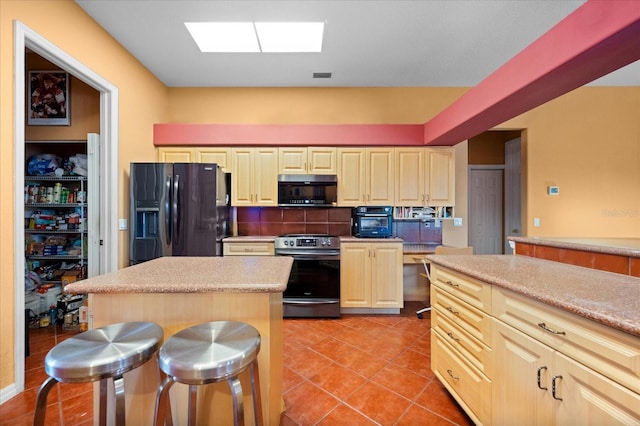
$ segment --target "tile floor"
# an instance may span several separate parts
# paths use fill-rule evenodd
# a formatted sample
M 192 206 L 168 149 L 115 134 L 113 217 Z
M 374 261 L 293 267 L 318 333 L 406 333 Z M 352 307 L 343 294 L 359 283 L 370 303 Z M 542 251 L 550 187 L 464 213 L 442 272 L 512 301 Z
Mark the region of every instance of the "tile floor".
M 430 369 L 430 320 L 427 314 L 423 320 L 418 320 L 414 313 L 420 304 L 408 302 L 400 315 L 369 316 L 347 315 L 338 320 L 316 319 L 286 319 L 284 329 L 284 384 L 283 395 L 287 409 L 281 420 L 281 426 L 301 425 L 472 425 L 471 421 L 433 375 Z M 30 330 L 30 356 L 26 358 L 25 392 L 0 405 L 0 426 L 31 425 L 37 391 L 45 376 L 42 364 L 47 351 L 54 345 L 73 334 L 54 327 Z M 62 384 L 51 390 L 45 425 L 64 425 L 83 426 L 93 424 L 92 384 L 66 385 Z

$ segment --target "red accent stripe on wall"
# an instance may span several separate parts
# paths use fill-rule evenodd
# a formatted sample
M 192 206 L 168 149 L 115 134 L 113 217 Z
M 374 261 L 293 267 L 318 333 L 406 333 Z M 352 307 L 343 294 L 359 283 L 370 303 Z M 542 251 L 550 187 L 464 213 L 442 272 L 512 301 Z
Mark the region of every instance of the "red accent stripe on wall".
M 640 2 L 636 0 L 589 0 L 575 11 L 439 114 L 425 124 L 425 143 L 429 145 L 454 145 L 489 129 L 559 96 L 640 59 Z
M 370 146 L 393 145 L 423 145 L 423 124 L 409 125 L 251 125 L 217 124 L 154 124 L 154 146 L 178 145 L 199 146 L 212 145 L 291 146 L 342 146 L 365 145 Z

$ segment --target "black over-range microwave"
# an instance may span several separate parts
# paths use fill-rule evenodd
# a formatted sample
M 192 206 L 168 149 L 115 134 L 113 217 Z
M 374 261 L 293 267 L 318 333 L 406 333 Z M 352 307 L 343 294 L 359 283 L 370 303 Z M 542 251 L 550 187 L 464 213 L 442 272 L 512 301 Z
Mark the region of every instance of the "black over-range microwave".
M 393 233 L 393 207 L 389 206 L 359 206 L 352 209 L 352 234 L 357 237 L 364 238 L 385 238 L 392 237 Z
M 278 175 L 278 205 L 284 207 L 333 207 L 337 205 L 337 175 Z

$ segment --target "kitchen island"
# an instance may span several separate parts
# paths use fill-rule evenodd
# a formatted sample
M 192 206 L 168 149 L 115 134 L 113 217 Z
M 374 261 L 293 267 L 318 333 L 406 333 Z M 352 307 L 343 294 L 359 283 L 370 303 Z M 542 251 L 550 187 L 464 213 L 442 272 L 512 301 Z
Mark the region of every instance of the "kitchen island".
M 638 278 L 524 256 L 485 255 L 431 256 L 431 296 L 432 312 L 431 367 L 437 377 L 477 424 L 640 424 L 640 283 Z
M 283 408 L 282 395 L 283 365 L 282 293 L 286 288 L 293 260 L 287 256 L 269 257 L 164 257 L 68 285 L 64 291 L 73 294 L 89 293 L 90 329 L 114 323 L 129 321 L 152 321 L 163 327 L 165 339 L 183 329 L 201 323 L 220 320 L 232 320 L 245 322 L 255 327 L 261 335 L 261 349 L 258 356 L 264 424 L 278 425 Z M 125 387 L 128 424 L 152 424 L 156 390 L 160 382 L 157 362 L 150 362 L 125 375 Z M 232 421 L 231 399 L 227 382 L 202 386 L 198 413 L 209 418 L 201 424 L 225 425 Z M 186 399 L 188 391 L 185 385 L 176 384 L 171 390 L 174 424 L 186 422 Z M 252 407 L 249 377 L 243 373 L 240 377 L 245 394 L 245 407 Z M 244 419 L 250 424 L 253 418 L 248 412 Z

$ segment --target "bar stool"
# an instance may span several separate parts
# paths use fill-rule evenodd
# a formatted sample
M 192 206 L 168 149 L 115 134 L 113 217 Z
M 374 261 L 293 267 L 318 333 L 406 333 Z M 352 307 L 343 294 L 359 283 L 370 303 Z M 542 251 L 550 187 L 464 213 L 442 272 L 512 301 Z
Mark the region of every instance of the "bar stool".
M 107 389 L 108 379 L 113 379 L 115 394 L 115 420 L 117 425 L 125 425 L 125 406 L 123 374 L 145 363 L 158 351 L 163 338 L 163 329 L 156 324 L 149 322 L 126 322 L 113 324 L 83 332 L 60 343 L 50 350 L 45 357 L 45 371 L 49 376 L 43 383 L 38 391 L 33 424 L 39 426 L 44 425 L 48 393 L 56 383 L 83 383 L 100 381 L 99 424 L 106 425 L 107 413 Z
M 256 425 L 262 425 L 262 413 L 257 355 L 260 349 L 261 338 L 259 332 L 249 324 L 232 321 L 216 321 L 193 326 L 179 332 L 168 338 L 159 350 L 159 367 L 166 375 L 157 392 L 154 425 L 159 426 L 172 424 L 170 403 L 168 391 L 175 382 L 189 385 L 188 406 L 188 425 L 196 425 L 197 385 L 227 381 L 231 389 L 234 425 L 244 425 L 244 411 L 242 387 L 237 376 L 249 367 L 253 400 L 254 420 Z

